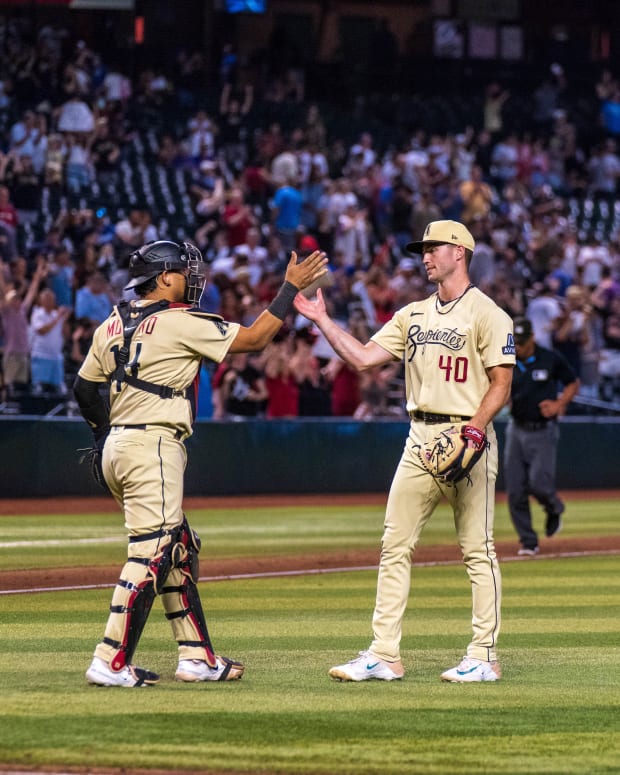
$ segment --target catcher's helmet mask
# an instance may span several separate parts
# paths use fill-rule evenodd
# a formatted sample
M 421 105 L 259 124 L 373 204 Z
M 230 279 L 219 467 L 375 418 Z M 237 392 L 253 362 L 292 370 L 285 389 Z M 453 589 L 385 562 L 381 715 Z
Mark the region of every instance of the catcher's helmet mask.
M 186 242 L 180 244 L 165 240 L 158 240 L 147 243 L 130 255 L 128 268 L 131 279 L 124 289 L 128 290 L 139 286 L 148 280 L 166 271 L 180 272 L 185 274 L 186 280 L 185 302 L 191 304 L 198 304 L 205 284 L 207 266 L 199 249 L 193 244 Z

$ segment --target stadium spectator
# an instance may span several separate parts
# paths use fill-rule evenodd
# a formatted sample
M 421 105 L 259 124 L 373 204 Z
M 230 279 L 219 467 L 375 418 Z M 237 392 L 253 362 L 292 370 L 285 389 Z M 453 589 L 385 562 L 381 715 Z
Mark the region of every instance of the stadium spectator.
M 42 251 L 42 255 L 47 256 L 47 271 L 46 283 L 53 291 L 59 306 L 73 308 L 74 304 L 75 264 L 71 252 L 67 246 L 61 243 L 54 247 L 50 246 Z
M 294 337 L 294 351 L 290 359 L 291 369 L 298 387 L 298 413 L 299 417 L 314 416 L 329 416 L 331 412 L 331 390 L 330 385 L 323 371 L 323 364 L 320 358 L 314 354 L 313 349 L 317 337 L 308 326 L 295 330 Z
M 534 336 L 539 345 L 548 349 L 553 349 L 553 344 L 552 340 L 555 323 L 562 311 L 561 307 L 551 286 L 547 283 L 537 283 L 532 286 L 534 294 L 527 304 L 526 309 L 526 314 L 530 321 Z
M 281 242 L 283 248 L 286 252 L 295 249 L 302 220 L 303 197 L 301 193 L 296 179 L 290 178 L 278 186 L 271 203 L 271 221 L 274 230 Z
M 74 134 L 82 135 L 90 133 L 95 129 L 95 120 L 93 112 L 89 106 L 81 97 L 79 93 L 74 93 L 70 97 L 60 108 L 57 125 L 58 131 L 70 136 Z
M 64 355 L 65 336 L 63 328 L 71 312 L 70 308 L 57 306 L 54 292 L 47 288 L 40 291 L 37 302 L 33 309 L 30 321 L 31 337 L 31 377 L 33 393 L 37 395 L 47 391 L 61 395 L 67 395 L 67 387 L 65 382 Z
M 266 348 L 261 359 L 268 395 L 266 409 L 266 417 L 270 419 L 279 418 L 290 418 L 297 417 L 299 413 L 299 389 L 294 368 L 293 352 L 294 348 L 294 341 L 289 332 L 283 329 Z
M 75 317 L 85 322 L 99 324 L 109 317 L 116 299 L 112 296 L 108 281 L 103 272 L 95 271 L 87 279 L 85 284 L 75 292 Z
M 249 230 L 257 224 L 257 219 L 250 206 L 245 202 L 245 198 L 243 190 L 239 185 L 235 185 L 226 192 L 226 203 L 223 208 L 221 221 L 223 229 L 226 234 L 226 243 L 230 249 L 232 249 L 247 242 L 248 234 Z
M 263 416 L 268 396 L 268 392 L 263 372 L 255 356 L 251 356 L 246 353 L 238 353 L 228 356 L 216 371 L 213 380 L 213 419 L 217 420 L 253 417 Z
M 3 268 L 0 264 L 0 321 L 2 325 L 3 340 L 2 357 L 2 387 L 5 398 L 13 398 L 18 391 L 23 391 L 30 383 L 30 345 L 29 316 L 34 301 L 47 274 L 47 267 L 44 260 L 39 260 L 25 296 L 21 297 L 18 291 L 5 281 Z
M 17 254 L 17 229 L 19 222 L 19 217 L 16 209 L 11 199 L 9 188 L 5 185 L 0 185 L 0 251 L 4 260 L 8 262 L 15 258 Z

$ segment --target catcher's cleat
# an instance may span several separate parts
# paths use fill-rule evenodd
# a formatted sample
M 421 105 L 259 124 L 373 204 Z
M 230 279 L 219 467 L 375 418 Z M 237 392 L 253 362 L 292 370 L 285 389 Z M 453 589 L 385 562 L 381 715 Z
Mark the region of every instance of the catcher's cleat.
M 90 666 L 86 672 L 86 677 L 89 684 L 100 686 L 119 686 L 131 688 L 145 687 L 156 684 L 159 680 L 160 676 L 155 673 L 145 669 L 131 665 L 127 665 L 119 671 L 113 671 L 110 667 L 107 662 L 97 657 L 94 657 Z
M 389 663 L 377 657 L 368 651 L 360 651 L 358 657 L 343 665 L 335 666 L 328 671 L 328 675 L 335 680 L 357 682 L 372 679 L 389 681 L 402 679 L 404 675 L 404 670 L 400 661 Z
M 496 661 L 489 662 L 465 656 L 459 665 L 451 669 L 444 672 L 441 676 L 441 680 L 447 682 L 455 682 L 459 683 L 478 682 L 495 681 L 501 679 L 501 669 L 499 663 Z
M 231 681 L 241 679 L 244 672 L 245 666 L 241 663 L 216 654 L 216 667 L 212 668 L 204 660 L 180 660 L 175 675 L 175 680 L 186 682 L 219 681 Z
M 560 531 L 562 526 L 562 522 L 561 513 L 547 513 L 545 524 L 545 533 L 547 537 L 551 537 L 555 535 Z

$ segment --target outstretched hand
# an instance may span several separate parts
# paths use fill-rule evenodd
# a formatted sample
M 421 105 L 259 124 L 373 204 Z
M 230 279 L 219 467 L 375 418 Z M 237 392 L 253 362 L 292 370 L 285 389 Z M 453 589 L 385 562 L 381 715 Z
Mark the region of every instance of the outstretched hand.
M 287 267 L 285 275 L 285 280 L 289 282 L 300 290 L 304 289 L 323 276 L 328 273 L 328 260 L 324 252 L 318 250 L 313 252 L 301 262 L 297 264 L 298 258 L 296 252 L 292 251 L 290 260 Z
M 297 311 L 308 319 L 314 322 L 318 321 L 322 316 L 326 315 L 326 308 L 321 288 L 318 288 L 316 295 L 316 299 L 312 300 L 307 298 L 302 294 L 298 293 L 294 301 L 294 306 Z

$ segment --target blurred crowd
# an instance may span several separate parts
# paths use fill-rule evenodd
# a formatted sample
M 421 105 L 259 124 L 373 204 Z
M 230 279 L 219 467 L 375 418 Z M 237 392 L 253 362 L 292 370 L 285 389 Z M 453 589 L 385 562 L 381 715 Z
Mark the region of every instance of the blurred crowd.
M 575 119 L 570 86 L 561 66 L 542 74 L 525 127 L 515 132 L 506 112 L 513 96 L 497 81 L 486 84 L 479 119 L 453 131 L 431 132 L 413 122 L 400 126 L 399 137 L 373 119 L 352 137 L 331 119 L 335 107 L 305 98 L 303 69 L 283 70 L 252 83 L 239 74 L 233 47 L 225 47 L 217 82 L 205 89 L 201 53 L 180 51 L 172 73 L 150 68 L 133 75 L 58 26 L 33 31 L 5 21 L 0 24 L 0 340 L 2 351 L 2 397 L 5 403 L 22 395 L 66 395 L 97 326 L 124 295 L 129 253 L 150 239 L 178 239 L 142 200 L 122 210 L 123 161 L 140 146 L 159 171 L 174 172 L 191 204 L 183 234 L 200 248 L 210 268 L 201 308 L 249 324 L 275 296 L 292 249 L 301 257 L 319 247 L 330 256 L 330 284 L 324 291 L 332 315 L 363 340 L 369 338 L 399 307 L 432 293 L 420 260 L 408 255 L 403 247 L 433 220 L 448 218 L 465 222 L 476 238 L 471 280 L 512 316 L 528 315 L 539 344 L 560 349 L 580 376 L 582 397 L 607 401 L 620 401 L 620 155 L 620 85 L 611 71 L 604 70 L 590 91 L 597 121 L 584 132 Z M 402 417 L 402 370 L 399 364 L 360 375 L 349 370 L 305 319 L 290 318 L 275 342 L 258 356 L 232 355 L 220 367 L 204 364 L 198 416 L 216 418 L 324 416 Z M 43 212 L 47 214 L 43 233 L 36 232 Z M 581 218 L 578 223 L 572 208 L 577 201 Z

